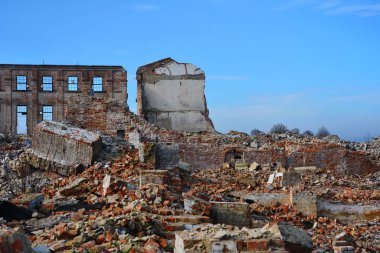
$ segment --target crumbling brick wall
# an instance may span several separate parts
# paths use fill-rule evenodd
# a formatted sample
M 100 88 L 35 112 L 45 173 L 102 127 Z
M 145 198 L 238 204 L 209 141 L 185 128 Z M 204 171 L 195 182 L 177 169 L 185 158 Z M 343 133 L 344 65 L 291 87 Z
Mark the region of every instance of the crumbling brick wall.
M 260 164 L 270 164 L 277 161 L 287 168 L 301 167 L 306 166 L 315 166 L 330 170 L 335 173 L 346 174 L 355 174 L 362 175 L 374 172 L 380 170 L 380 164 L 379 159 L 365 152 L 349 150 L 343 145 L 315 140 L 314 142 L 300 144 L 299 142 L 283 141 L 272 142 L 267 148 L 260 148 L 243 145 L 242 141 L 238 141 L 231 139 L 225 135 L 211 133 L 201 134 L 193 133 L 191 134 L 168 130 L 156 127 L 140 118 L 130 115 L 130 128 L 138 130 L 141 135 L 141 142 L 156 143 L 160 144 L 162 150 L 156 153 L 156 164 L 160 169 L 171 168 L 178 163 L 178 167 L 190 170 L 221 168 L 228 157 L 231 153 L 241 154 L 246 163 L 258 162 Z M 165 158 L 160 160 L 160 155 L 165 155 L 166 146 L 171 146 L 178 147 L 178 160 L 169 159 Z
M 114 135 L 120 134 L 125 135 L 125 130 L 129 125 L 131 116 L 127 106 L 119 103 L 115 100 L 102 97 L 94 97 L 76 94 L 71 96 L 68 101 L 65 113 L 66 115 L 66 121 L 70 124 L 91 130 L 100 131 L 107 134 Z

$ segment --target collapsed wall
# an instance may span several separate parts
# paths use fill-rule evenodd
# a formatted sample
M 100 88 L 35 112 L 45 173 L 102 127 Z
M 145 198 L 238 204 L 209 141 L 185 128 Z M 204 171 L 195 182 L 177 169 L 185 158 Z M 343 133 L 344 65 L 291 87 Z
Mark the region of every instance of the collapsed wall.
M 164 128 L 178 131 L 197 132 L 205 131 L 210 132 L 214 132 L 214 127 L 209 115 L 204 94 L 205 80 L 205 75 L 203 71 L 195 65 L 188 63 L 179 63 L 170 58 L 167 58 L 138 68 L 136 75 L 138 84 L 137 91 L 137 99 L 138 115 L 141 116 L 149 122 Z
M 284 167 L 289 168 L 308 166 L 314 166 L 327 169 L 340 174 L 356 174 L 363 175 L 380 170 L 380 160 L 375 154 L 371 154 L 369 150 L 358 151 L 350 148 L 344 143 L 323 141 L 317 138 L 294 137 L 290 136 L 284 139 L 278 139 L 278 136 L 265 135 L 253 138 L 248 136 L 240 137 L 215 133 L 186 133 L 160 128 L 133 114 L 129 110 L 110 101 L 85 95 L 73 95 L 69 100 L 67 111 L 67 122 L 73 125 L 91 130 L 98 130 L 107 134 L 114 135 L 120 134 L 125 137 L 129 137 L 130 142 L 141 151 L 141 158 L 147 155 L 147 147 L 151 148 L 154 156 L 157 169 L 167 169 L 179 167 L 188 170 L 195 170 L 211 168 L 221 168 L 225 162 L 232 163 L 243 158 L 246 163 L 257 162 L 261 164 L 269 164 L 273 162 L 280 162 Z
M 92 164 L 95 159 L 99 154 L 102 148 L 102 142 L 101 138 L 98 134 L 64 124 L 59 122 L 47 121 L 43 121 L 35 127 L 32 139 L 32 149 L 28 150 L 30 163 L 33 167 L 46 170 L 53 171 L 66 176 L 76 173 L 78 169 L 82 169 Z

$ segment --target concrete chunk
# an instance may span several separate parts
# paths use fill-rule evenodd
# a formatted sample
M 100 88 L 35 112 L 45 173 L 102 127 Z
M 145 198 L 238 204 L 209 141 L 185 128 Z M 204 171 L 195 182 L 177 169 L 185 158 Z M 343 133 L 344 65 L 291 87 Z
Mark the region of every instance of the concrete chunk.
M 63 123 L 50 121 L 51 122 L 43 121 L 35 127 L 32 142 L 32 149 L 29 150 L 30 158 L 30 162 L 33 167 L 56 172 L 62 175 L 68 176 L 79 171 L 78 170 L 91 165 L 100 152 L 102 147 L 102 142 L 101 138 L 98 134 L 78 128 L 67 125 Z
M 289 225 L 276 224 L 274 225 L 268 229 L 274 236 L 275 237 L 279 238 L 285 241 L 285 249 L 293 253 L 305 253 L 312 252 L 312 250 L 313 244 L 311 239 L 307 234 L 305 230 Z

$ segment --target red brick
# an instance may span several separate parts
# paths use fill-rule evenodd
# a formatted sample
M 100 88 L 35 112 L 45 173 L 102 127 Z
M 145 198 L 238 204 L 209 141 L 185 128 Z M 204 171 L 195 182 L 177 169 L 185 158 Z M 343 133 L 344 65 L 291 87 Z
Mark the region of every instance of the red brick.
M 241 251 L 243 251 L 244 247 L 244 242 L 240 240 L 237 240 L 236 243 L 237 250 L 240 252 Z
M 21 241 L 19 240 L 16 241 L 12 243 L 12 248 L 13 252 L 21 252 L 19 253 L 23 252 L 23 246 Z
M 94 242 L 96 241 L 91 240 L 93 241 L 89 241 L 81 245 L 82 248 L 87 249 L 94 247 L 96 243 Z
M 278 248 L 284 248 L 285 246 L 285 242 L 283 240 L 279 239 L 271 239 L 269 243 L 271 247 L 272 246 Z
M 257 251 L 262 250 L 260 251 L 268 250 L 268 241 L 263 239 L 259 240 L 250 240 L 246 242 L 247 244 L 247 250 L 250 251 Z
M 150 246 L 157 249 L 160 248 L 160 244 L 156 242 L 152 239 L 151 238 L 145 243 L 144 247 Z

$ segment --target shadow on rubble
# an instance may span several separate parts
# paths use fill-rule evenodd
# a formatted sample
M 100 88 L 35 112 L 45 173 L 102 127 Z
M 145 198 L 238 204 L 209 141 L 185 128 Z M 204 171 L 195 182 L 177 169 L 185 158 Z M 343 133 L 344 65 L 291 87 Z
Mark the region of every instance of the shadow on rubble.
M 89 204 L 83 200 L 85 200 L 85 197 L 80 197 L 82 198 L 78 198 L 78 200 L 70 201 L 65 201 L 58 204 L 54 211 L 78 211 L 79 209 L 92 210 L 97 210 L 102 208 L 102 207 L 106 204 L 102 203 Z
M 26 220 L 31 218 L 32 216 L 32 212 L 25 208 L 16 206 L 9 202 L 5 201 L 1 201 L 0 204 L 0 217 L 9 222 L 16 220 Z
M 113 160 L 119 157 L 124 154 L 128 151 L 134 149 L 133 145 L 131 144 L 126 140 L 122 137 L 118 136 L 113 136 L 103 135 L 101 136 L 102 140 L 102 150 L 97 160 L 100 161 L 108 161 Z

